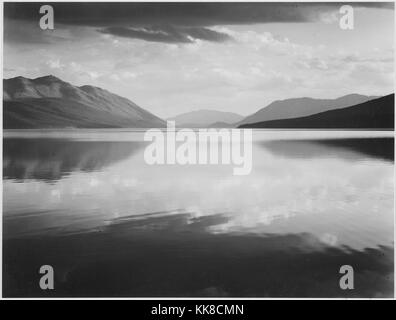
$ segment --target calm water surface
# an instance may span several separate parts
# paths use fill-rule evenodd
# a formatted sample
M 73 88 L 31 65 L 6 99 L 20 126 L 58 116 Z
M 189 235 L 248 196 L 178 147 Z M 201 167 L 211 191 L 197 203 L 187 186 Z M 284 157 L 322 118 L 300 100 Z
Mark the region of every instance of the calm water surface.
M 4 246 L 3 291 L 5 296 L 133 296 L 330 297 L 387 297 L 393 295 L 393 173 L 394 167 L 393 134 L 384 132 L 296 131 L 254 131 L 253 170 L 248 176 L 232 176 L 232 165 L 165 165 L 149 166 L 144 162 L 143 153 L 147 143 L 143 141 L 143 133 L 125 130 L 61 131 L 5 131 L 3 145 L 3 198 Z M 55 270 L 55 291 L 40 291 L 38 268 L 44 264 L 51 264 Z M 344 291 L 339 288 L 339 268 L 347 263 L 355 269 L 355 290 Z

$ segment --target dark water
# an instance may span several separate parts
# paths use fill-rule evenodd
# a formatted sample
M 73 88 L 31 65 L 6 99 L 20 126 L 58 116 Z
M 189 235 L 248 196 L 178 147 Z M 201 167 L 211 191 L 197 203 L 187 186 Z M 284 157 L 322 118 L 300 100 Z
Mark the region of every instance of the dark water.
M 3 163 L 3 238 L 3 295 L 8 296 L 166 296 L 295 297 L 393 297 L 393 195 L 394 143 L 392 134 L 363 132 L 332 132 L 254 131 L 253 170 L 248 176 L 232 176 L 232 166 L 210 165 L 183 166 L 179 165 L 148 166 L 143 160 L 144 146 L 141 132 L 105 130 L 87 130 L 76 132 L 5 132 Z M 45 264 L 53 265 L 55 272 L 55 290 L 40 291 L 38 269 Z M 339 286 L 341 265 L 351 265 L 355 272 L 355 290 L 341 290 Z

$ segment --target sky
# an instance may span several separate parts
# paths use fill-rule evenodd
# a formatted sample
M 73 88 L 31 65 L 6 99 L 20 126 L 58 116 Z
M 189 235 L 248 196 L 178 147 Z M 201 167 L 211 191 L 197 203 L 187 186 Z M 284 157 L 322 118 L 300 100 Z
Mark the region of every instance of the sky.
M 276 100 L 301 97 L 334 98 L 353 93 L 369 95 L 385 95 L 394 92 L 394 9 L 392 3 L 350 3 L 354 10 L 354 30 L 342 30 L 339 25 L 341 3 L 112 3 L 53 3 L 55 30 L 42 30 L 39 26 L 39 3 L 6 3 L 4 9 L 4 78 L 19 76 L 34 78 L 51 74 L 75 85 L 90 85 L 97 86 L 130 99 L 146 110 L 164 118 L 199 109 L 210 109 L 248 115 Z

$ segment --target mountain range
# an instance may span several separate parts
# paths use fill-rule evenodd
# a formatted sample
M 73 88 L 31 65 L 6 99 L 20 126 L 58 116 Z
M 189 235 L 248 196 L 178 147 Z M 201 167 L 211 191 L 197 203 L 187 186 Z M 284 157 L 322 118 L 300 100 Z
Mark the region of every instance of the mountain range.
M 37 128 L 106 128 L 129 127 L 139 128 L 156 127 L 162 127 L 166 125 L 164 121 L 127 99 L 100 88 L 88 85 L 76 87 L 53 76 L 46 76 L 33 79 L 19 77 L 3 80 L 3 128 L 8 129 Z
M 253 123 L 241 125 L 240 128 L 279 128 L 302 129 L 376 129 L 394 130 L 394 93 L 386 96 L 361 103 L 353 106 L 317 113 L 309 116 L 272 120 Z
M 175 121 L 177 127 L 183 127 L 195 128 L 210 127 L 224 127 L 228 126 L 233 127 L 235 122 L 236 123 L 240 121 L 245 117 L 241 115 L 231 112 L 225 112 L 221 111 L 213 110 L 202 109 L 181 114 L 171 118 L 166 119 Z
M 48 128 L 139 128 L 166 127 L 166 121 L 145 110 L 129 100 L 103 89 L 89 85 L 75 86 L 53 76 L 45 76 L 33 79 L 18 77 L 3 80 L 3 129 Z M 177 127 L 184 127 L 197 128 L 201 127 L 224 128 L 237 127 L 250 128 L 348 128 L 389 129 L 393 128 L 394 100 L 394 95 L 379 97 L 355 94 L 351 94 L 335 99 L 296 98 L 276 101 L 246 117 L 230 112 L 202 109 L 181 114 L 168 119 L 175 121 Z
M 293 118 L 307 116 L 322 112 L 351 106 L 371 100 L 378 97 L 372 96 L 368 96 L 356 94 L 351 94 L 334 99 L 322 99 L 306 98 L 308 97 L 279 100 L 273 102 L 267 106 L 248 116 L 236 124 L 236 126 L 240 126 L 252 123 L 274 120 Z

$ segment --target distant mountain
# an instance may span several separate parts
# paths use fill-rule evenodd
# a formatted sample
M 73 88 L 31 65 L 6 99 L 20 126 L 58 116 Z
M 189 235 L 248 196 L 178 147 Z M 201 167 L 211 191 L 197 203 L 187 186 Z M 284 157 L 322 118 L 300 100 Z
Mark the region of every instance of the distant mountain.
M 346 107 L 351 106 L 374 99 L 379 97 L 351 94 L 335 99 L 328 99 L 298 98 L 275 101 L 251 115 L 236 124 L 238 126 L 250 123 L 254 123 L 266 121 L 284 119 L 302 117 L 322 112 Z
M 79 87 L 72 85 L 53 76 L 46 76 L 33 79 L 19 77 L 3 80 L 3 125 L 4 129 L 15 128 L 63 128 L 67 127 L 84 128 L 110 128 L 129 127 L 133 128 L 162 127 L 166 125 L 164 121 L 127 99 L 100 88 L 87 85 Z
M 235 128 L 235 127 L 234 123 L 218 122 L 214 122 L 216 123 L 213 123 L 207 126 L 209 128 Z
M 394 130 L 394 93 L 386 96 L 349 107 L 318 113 L 310 116 L 260 122 L 249 124 L 241 125 L 240 128 L 288 128 L 327 129 L 371 129 Z
M 184 113 L 168 119 L 166 120 L 172 120 L 176 122 L 176 127 L 189 127 L 193 128 L 202 127 L 209 127 L 216 123 L 224 123 L 228 126 L 237 122 L 243 119 L 243 116 L 235 113 L 212 110 L 204 110 L 200 110 Z

